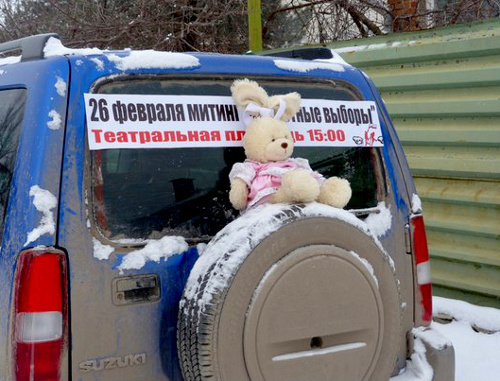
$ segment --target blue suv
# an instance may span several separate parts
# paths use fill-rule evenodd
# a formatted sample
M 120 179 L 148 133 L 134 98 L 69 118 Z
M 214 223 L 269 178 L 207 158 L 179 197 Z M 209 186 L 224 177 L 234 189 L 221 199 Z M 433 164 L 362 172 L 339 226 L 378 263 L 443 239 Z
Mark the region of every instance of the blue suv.
M 401 145 L 373 81 L 328 50 L 295 50 L 268 57 L 124 50 L 67 49 L 56 35 L 46 34 L 0 44 L 0 218 L 1 224 L 0 286 L 0 380 L 209 380 L 384 380 L 420 373 L 432 380 L 454 380 L 453 346 L 430 328 L 432 309 L 429 260 L 420 203 Z M 244 160 L 239 111 L 230 98 L 232 81 L 244 78 L 255 80 L 271 95 L 299 91 L 304 106 L 291 124 L 296 142 L 295 156 L 307 158 L 312 168 L 327 177 L 339 176 L 349 180 L 354 194 L 344 211 L 319 204 L 262 205 L 240 215 L 229 203 L 229 172 L 233 164 Z

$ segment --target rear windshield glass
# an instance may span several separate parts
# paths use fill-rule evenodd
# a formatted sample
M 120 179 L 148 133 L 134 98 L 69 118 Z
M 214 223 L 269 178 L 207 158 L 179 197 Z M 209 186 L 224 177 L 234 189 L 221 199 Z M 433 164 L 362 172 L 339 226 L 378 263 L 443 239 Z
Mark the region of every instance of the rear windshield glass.
M 230 204 L 228 194 L 230 185 L 228 175 L 234 163 L 245 161 L 244 148 L 236 147 L 226 148 L 216 147 L 212 148 L 141 149 L 115 149 L 91 151 L 91 175 L 93 215 L 100 232 L 110 240 L 129 239 L 156 239 L 165 235 L 179 235 L 195 241 L 209 239 L 239 214 Z M 354 194 L 346 209 L 360 209 L 377 206 L 377 194 L 376 170 L 377 166 L 377 148 L 366 148 L 296 147 L 293 156 L 307 158 L 312 168 L 327 177 L 338 176 L 349 179 Z M 190 80 L 160 79 L 159 78 L 110 82 L 100 87 L 97 92 L 104 94 L 221 95 L 229 97 L 232 79 Z M 354 91 L 347 86 L 330 83 L 313 83 L 262 80 L 258 82 L 271 94 L 281 94 L 296 91 L 305 99 L 360 100 Z
M 17 154 L 20 132 L 26 104 L 26 90 L 22 89 L 13 89 L 9 90 L 4 90 L 0 91 L 0 240 L 3 235 L 5 216 L 13 173 Z

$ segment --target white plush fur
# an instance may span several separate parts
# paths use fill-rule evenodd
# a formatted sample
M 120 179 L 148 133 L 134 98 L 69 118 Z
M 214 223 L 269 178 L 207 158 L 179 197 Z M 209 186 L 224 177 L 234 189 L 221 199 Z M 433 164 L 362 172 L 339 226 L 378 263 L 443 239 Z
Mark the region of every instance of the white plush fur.
M 352 195 L 352 191 L 349 183 L 346 179 L 342 179 L 337 177 L 331 177 L 333 178 L 326 179 L 324 183 L 322 184 L 320 193 L 317 201 L 335 207 L 339 208 L 343 208 L 349 201 Z
M 254 103 L 260 106 L 267 107 L 268 98 L 269 98 L 265 90 L 258 85 L 255 81 L 251 81 L 247 79 L 233 81 L 231 88 L 232 95 L 236 104 L 240 107 L 244 108 L 250 103 Z
M 280 101 L 282 98 L 286 102 L 287 108 L 286 106 L 285 112 L 281 118 L 282 121 L 287 122 L 299 111 L 300 107 L 301 98 L 300 94 L 295 92 L 283 95 L 276 95 L 269 98 L 268 103 L 269 107 L 277 111 L 279 107 Z
M 251 159 L 262 163 L 285 160 L 290 157 L 294 147 L 294 142 L 290 131 L 284 122 L 268 117 L 255 119 L 247 129 L 243 141 L 246 156 Z M 282 143 L 287 143 L 287 149 L 282 148 Z
M 277 111 L 280 103 L 280 99 L 284 99 L 286 102 L 286 108 L 281 120 L 287 122 L 299 111 L 301 98 L 299 94 L 295 92 L 284 95 L 278 95 L 271 97 L 267 95 L 266 91 L 255 82 L 247 79 L 233 81 L 231 88 L 233 98 L 238 107 L 245 108 L 250 103 L 254 103 L 262 107 L 271 108 Z
M 279 107 L 280 99 L 284 99 L 286 103 L 285 112 L 280 120 L 269 117 L 257 118 L 248 126 L 243 142 L 246 156 L 250 159 L 261 163 L 276 162 L 288 159 L 293 154 L 294 142 L 289 129 L 285 122 L 290 120 L 300 109 L 300 96 L 297 92 L 269 97 L 264 89 L 255 82 L 247 79 L 235 81 L 231 88 L 233 98 L 238 107 L 243 108 L 252 102 L 262 107 L 273 108 L 276 112 Z M 348 181 L 335 177 L 325 180 L 321 188 L 312 173 L 298 168 L 283 175 L 281 187 L 268 201 L 274 203 L 288 203 L 311 202 L 316 201 L 336 207 L 343 208 L 350 200 L 352 192 Z M 245 209 L 249 191 L 247 184 L 239 178 L 231 180 L 231 187 L 229 197 L 230 201 L 235 209 L 240 210 Z
M 316 201 L 320 193 L 320 187 L 317 181 L 312 176 L 310 172 L 302 169 L 296 169 L 298 170 L 291 171 L 283 175 L 281 188 L 276 192 L 270 202 L 278 203 L 301 202 L 303 203 Z
M 246 208 L 249 191 L 247 184 L 243 180 L 236 178 L 231 181 L 231 186 L 229 195 L 229 199 L 233 207 L 238 210 L 241 210 Z

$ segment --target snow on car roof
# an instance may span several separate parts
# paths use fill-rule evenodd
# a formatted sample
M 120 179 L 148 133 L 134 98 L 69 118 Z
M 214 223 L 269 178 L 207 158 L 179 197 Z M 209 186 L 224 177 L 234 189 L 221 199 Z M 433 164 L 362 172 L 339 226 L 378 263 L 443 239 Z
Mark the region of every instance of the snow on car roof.
M 122 57 L 115 54 L 110 54 L 107 56 L 110 61 L 114 62 L 117 68 L 121 70 L 140 69 L 156 68 L 175 69 L 182 69 L 198 67 L 200 66 L 199 59 L 189 54 L 183 53 L 165 52 L 150 50 L 145 50 L 143 51 L 130 51 L 129 55 Z
M 78 49 L 68 48 L 63 45 L 61 41 L 57 38 L 51 37 L 47 41 L 43 50 L 45 58 L 54 56 L 73 55 L 98 55 L 103 54 L 103 50 L 96 48 L 84 48 Z
M 97 55 L 105 55 L 119 70 L 142 69 L 154 68 L 177 69 L 193 68 L 200 66 L 199 60 L 191 54 L 170 52 L 165 52 L 150 50 L 134 51 L 130 50 L 126 50 L 119 54 L 110 51 L 93 48 L 73 49 L 65 47 L 59 39 L 53 37 L 49 38 L 44 48 L 44 57 L 48 57 L 70 55 L 80 55 L 84 56 Z
M 21 57 L 20 55 L 18 56 L 12 56 L 4 58 L 0 58 L 0 66 L 5 65 L 7 65 L 17 63 L 21 61 Z M 0 70 L 0 75 L 4 73 L 3 69 L 1 72 Z

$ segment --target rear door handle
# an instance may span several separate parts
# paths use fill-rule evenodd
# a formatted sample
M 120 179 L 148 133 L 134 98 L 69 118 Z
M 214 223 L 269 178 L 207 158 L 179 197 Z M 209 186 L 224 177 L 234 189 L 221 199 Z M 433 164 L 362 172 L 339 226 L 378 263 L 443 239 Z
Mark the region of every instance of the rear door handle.
M 140 275 L 115 278 L 113 281 L 113 303 L 116 305 L 123 305 L 158 301 L 161 297 L 160 290 L 160 279 L 158 275 L 152 274 L 148 274 L 146 275 Z

